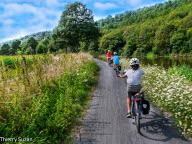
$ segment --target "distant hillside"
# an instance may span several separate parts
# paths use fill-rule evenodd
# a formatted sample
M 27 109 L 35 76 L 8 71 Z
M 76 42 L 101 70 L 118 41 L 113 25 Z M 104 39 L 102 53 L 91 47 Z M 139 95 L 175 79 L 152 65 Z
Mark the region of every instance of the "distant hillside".
M 192 55 L 192 0 L 170 0 L 162 4 L 157 4 L 153 6 L 147 7 L 142 8 L 135 11 L 131 11 L 116 15 L 115 17 L 109 16 L 105 19 L 99 20 L 98 23 L 102 36 L 99 42 L 99 51 L 104 54 L 109 49 L 125 56 L 145 56 L 149 54 L 160 55 L 172 55 L 176 54 L 187 55 Z
M 19 38 L 18 40 L 22 41 L 22 43 L 27 41 L 28 38 L 31 37 L 35 38 L 38 42 L 39 41 L 43 39 L 50 39 L 51 37 L 51 35 L 52 31 L 42 31 L 44 32 L 40 32 L 29 35 Z M 10 44 L 14 41 L 18 39 L 14 39 L 12 40 L 1 43 L 0 44 L 1 45 L 5 43 Z
M 189 5 L 192 1 L 190 0 L 170 0 L 164 3 L 159 3 L 152 6 L 141 8 L 138 9 L 134 11 L 127 11 L 123 13 L 118 14 L 113 17 L 110 15 L 104 19 L 98 20 L 99 27 L 101 30 L 106 29 L 113 29 L 134 24 L 143 23 L 146 21 L 158 18 L 159 17 L 167 15 L 171 12 L 175 10 L 177 8 L 179 8 L 185 5 Z M 180 14 L 182 18 L 182 16 L 184 17 L 190 12 L 186 10 L 182 13 L 181 11 Z

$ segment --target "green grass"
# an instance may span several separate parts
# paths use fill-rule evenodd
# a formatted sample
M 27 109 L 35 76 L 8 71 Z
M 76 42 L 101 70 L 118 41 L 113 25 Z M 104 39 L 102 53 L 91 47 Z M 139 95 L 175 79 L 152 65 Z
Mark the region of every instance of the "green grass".
M 34 74 L 38 75 L 34 77 L 25 74 L 25 72 L 21 78 L 22 81 L 27 84 L 23 92 L 17 93 L 11 93 L 5 97 L 0 97 L 0 101 L 9 100 L 14 103 L 0 104 L 0 130 L 1 136 L 11 138 L 17 137 L 26 138 L 32 138 L 33 141 L 30 143 L 69 143 L 71 138 L 71 133 L 77 124 L 78 123 L 77 118 L 81 118 L 89 100 L 91 96 L 91 89 L 96 85 L 98 72 L 99 68 L 94 62 L 87 60 L 87 58 L 83 56 L 74 56 L 69 55 L 64 57 L 64 61 L 56 62 L 61 64 L 64 68 L 61 75 L 58 77 L 53 77 L 49 80 L 44 80 L 43 74 L 46 73 L 40 68 L 42 64 L 49 60 L 45 59 L 37 60 L 34 59 L 34 66 L 39 69 L 36 71 L 34 67 Z M 31 79 L 35 79 L 34 82 L 34 87 L 33 87 Z M 27 78 L 30 83 L 28 87 Z M 18 88 L 15 85 L 12 89 Z M 21 68 L 17 67 L 19 72 Z M 81 57 L 81 60 L 77 57 Z M 77 58 L 78 60 L 73 59 Z M 54 68 L 55 73 L 56 69 Z M 9 96 L 9 99 L 6 98 Z M 22 72 L 24 69 L 20 71 Z
M 18 65 L 23 62 L 23 59 L 18 57 L 13 57 L 3 56 L 5 57 L 1 57 L 0 59 L 1 63 L 0 61 L 0 67 L 5 66 L 6 68 L 15 69 L 16 67 L 16 65 Z M 26 58 L 26 63 L 28 64 L 32 64 L 33 63 L 33 59 L 31 58 Z
M 173 67 L 168 69 L 168 73 L 173 74 L 180 74 L 178 75 L 182 76 L 186 77 L 186 79 L 192 82 L 192 70 L 189 66 L 185 65 L 181 66 L 173 66 Z
M 147 53 L 146 57 L 149 59 L 153 59 L 155 56 L 156 55 L 152 52 L 148 52 L 150 53 Z

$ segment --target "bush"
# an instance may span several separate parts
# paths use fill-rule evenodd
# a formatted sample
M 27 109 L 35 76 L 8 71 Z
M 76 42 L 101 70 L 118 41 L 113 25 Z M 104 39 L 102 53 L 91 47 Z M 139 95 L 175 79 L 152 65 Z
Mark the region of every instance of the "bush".
M 182 76 L 186 77 L 187 80 L 192 81 L 192 70 L 189 66 L 185 65 L 181 66 L 175 66 L 171 68 L 168 69 L 168 73 L 173 74 L 180 74 L 178 75 Z
M 15 69 L 16 67 L 17 66 L 21 64 L 23 60 L 23 59 L 15 57 L 11 57 L 7 56 L 2 58 L 1 57 L 0 67 L 3 66 L 9 69 Z M 32 65 L 31 64 L 33 63 L 33 59 L 31 58 L 26 58 L 27 65 L 28 64 Z
M 8 68 L 15 68 L 16 60 L 8 57 L 4 57 L 6 58 L 3 58 L 0 64 L 0 66 L 4 66 L 3 65 Z

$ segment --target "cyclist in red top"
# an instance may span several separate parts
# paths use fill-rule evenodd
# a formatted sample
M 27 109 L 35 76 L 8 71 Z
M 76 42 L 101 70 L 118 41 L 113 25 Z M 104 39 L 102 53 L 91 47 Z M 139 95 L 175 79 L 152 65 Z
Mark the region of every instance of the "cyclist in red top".
M 106 55 L 108 61 L 111 59 L 112 55 L 112 54 L 109 49 L 108 52 Z
M 109 49 L 108 52 L 106 55 L 108 63 L 109 65 L 110 63 L 111 57 L 112 55 Z

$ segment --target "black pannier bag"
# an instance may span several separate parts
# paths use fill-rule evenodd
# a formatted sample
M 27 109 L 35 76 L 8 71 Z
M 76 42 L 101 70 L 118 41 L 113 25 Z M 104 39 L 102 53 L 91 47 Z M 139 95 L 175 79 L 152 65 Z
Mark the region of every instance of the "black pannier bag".
M 142 111 L 143 115 L 149 114 L 150 106 L 150 104 L 148 100 L 144 99 L 141 101 L 141 106 L 142 104 L 141 108 L 142 106 Z
M 121 70 L 121 66 L 119 64 L 118 68 L 120 72 Z

